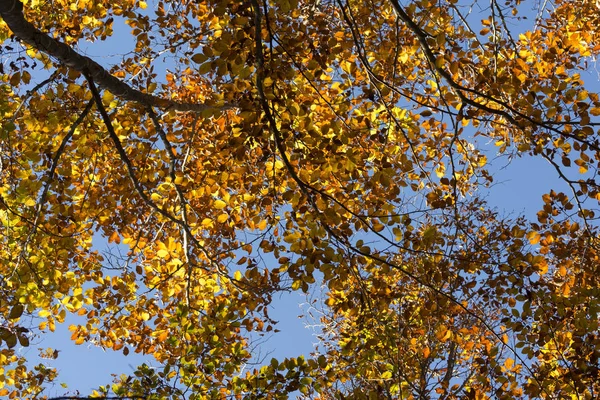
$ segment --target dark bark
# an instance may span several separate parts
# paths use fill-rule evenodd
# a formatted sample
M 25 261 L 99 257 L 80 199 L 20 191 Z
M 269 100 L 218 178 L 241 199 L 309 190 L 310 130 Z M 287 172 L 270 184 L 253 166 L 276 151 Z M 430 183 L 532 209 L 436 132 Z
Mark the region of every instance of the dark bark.
M 18 0 L 0 0 L 0 15 L 15 36 L 25 43 L 57 60 L 62 64 L 78 71 L 91 77 L 96 84 L 121 99 L 135 102 L 148 107 L 157 107 L 163 109 L 171 109 L 179 111 L 185 111 L 200 112 L 214 107 L 203 104 L 178 102 L 147 94 L 135 89 L 109 73 L 106 69 L 90 58 L 80 54 L 69 46 L 57 40 L 42 32 L 25 19 L 23 12 L 23 4 Z M 231 104 L 219 107 L 223 109 L 232 108 Z

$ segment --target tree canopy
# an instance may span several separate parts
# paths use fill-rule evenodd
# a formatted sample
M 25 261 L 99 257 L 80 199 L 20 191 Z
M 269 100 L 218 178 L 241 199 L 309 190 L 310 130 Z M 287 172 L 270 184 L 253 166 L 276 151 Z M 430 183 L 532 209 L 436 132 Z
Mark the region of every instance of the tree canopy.
M 140 365 L 134 373 L 84 395 L 154 399 L 281 399 L 293 396 L 320 399 L 588 399 L 600 398 L 600 251 L 598 233 L 600 190 L 600 105 L 594 69 L 600 46 L 600 9 L 596 1 L 359 0 L 0 0 L 0 314 L 0 395 L 20 399 L 44 398 L 58 371 L 44 364 L 33 365 L 22 350 L 76 314 L 85 322 L 70 326 L 72 341 L 124 354 L 139 353 L 155 358 L 159 368 Z M 318 312 L 319 344 L 314 353 L 285 359 L 257 360 L 251 338 L 278 329 L 268 311 L 280 292 L 309 293 Z M 537 215 L 519 215 L 487 204 L 499 168 L 515 158 L 545 161 L 553 174 L 531 178 L 548 182 L 544 196 L 526 200 L 537 205 Z M 126 24 L 131 34 L 116 39 L 131 44 L 131 50 L 117 58 L 95 58 L 82 51 L 112 37 L 115 24 Z M 48 348 L 41 356 L 61 357 Z

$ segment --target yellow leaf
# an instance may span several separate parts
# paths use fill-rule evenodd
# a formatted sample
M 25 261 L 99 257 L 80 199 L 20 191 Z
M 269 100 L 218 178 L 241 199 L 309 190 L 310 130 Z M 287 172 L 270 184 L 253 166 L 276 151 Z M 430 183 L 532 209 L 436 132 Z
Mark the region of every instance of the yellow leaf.
M 114 95 L 110 92 L 107 90 L 106 89 L 103 93 L 102 98 L 103 102 L 107 104 L 110 104 L 114 99 Z
M 267 220 L 261 220 L 257 226 L 257 227 L 259 230 L 263 230 L 266 229 L 267 225 Z
M 161 258 L 166 259 L 170 254 L 168 250 L 162 249 L 160 250 L 158 250 L 156 254 Z
M 442 342 L 444 342 L 451 338 L 452 333 L 446 326 L 442 326 L 436 335 L 436 337 Z
M 268 87 L 272 85 L 273 83 L 273 79 L 269 77 L 265 77 L 263 81 L 263 85 L 264 87 Z
M 541 237 L 539 233 L 535 231 L 532 231 L 527 234 L 527 237 L 532 245 L 538 244 L 541 238 Z
M 217 217 L 217 221 L 220 223 L 224 223 L 223 222 L 227 221 L 228 217 L 229 218 L 228 214 L 221 214 Z
M 378 222 L 374 222 L 372 228 L 374 232 L 381 232 L 385 227 L 384 225 Z
M 511 370 L 514 364 L 514 360 L 510 358 L 507 358 L 504 364 L 506 369 Z
M 224 209 L 227 205 L 227 203 L 222 200 L 216 200 L 213 204 L 215 208 L 219 210 Z
M 392 371 L 386 371 L 382 373 L 381 378 L 382 379 L 391 379 L 392 377 Z
M 159 194 L 155 192 L 151 194 L 151 200 L 155 202 L 157 202 L 161 200 L 162 198 L 163 197 Z
M 558 273 L 561 277 L 565 277 L 567 274 L 567 270 L 565 266 L 564 265 L 560 265 L 558 269 Z
M 442 164 L 440 164 L 435 170 L 437 177 L 440 178 L 444 177 L 445 173 L 445 166 Z

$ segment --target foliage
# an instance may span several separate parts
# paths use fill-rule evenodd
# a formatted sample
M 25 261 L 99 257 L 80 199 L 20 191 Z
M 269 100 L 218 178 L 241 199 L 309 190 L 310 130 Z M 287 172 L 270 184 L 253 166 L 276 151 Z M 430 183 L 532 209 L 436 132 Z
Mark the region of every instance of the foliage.
M 76 314 L 85 322 L 70 326 L 74 343 L 153 356 L 161 368 L 141 367 L 90 395 L 153 398 L 286 398 L 292 394 L 321 399 L 598 398 L 600 390 L 598 314 L 600 307 L 600 253 L 597 224 L 600 99 L 585 80 L 600 50 L 600 8 L 591 0 L 554 0 L 533 9 L 520 1 L 336 0 L 168 1 L 0 0 L 0 121 L 0 217 L 3 232 L 0 241 L 0 394 L 12 398 L 42 398 L 58 372 L 42 364 L 33 367 L 19 350 Z M 251 337 L 275 331 L 268 311 L 276 293 L 291 291 L 315 295 L 322 333 L 315 354 L 280 360 L 255 360 Z M 556 174 L 539 204 L 536 218 L 506 216 L 484 201 L 499 166 L 488 161 L 495 157 L 545 160 Z M 104 66 L 79 50 L 83 43 L 107 40 L 122 22 L 130 27 L 132 49 L 113 65 Z M 42 356 L 55 359 L 60 353 L 48 348 Z

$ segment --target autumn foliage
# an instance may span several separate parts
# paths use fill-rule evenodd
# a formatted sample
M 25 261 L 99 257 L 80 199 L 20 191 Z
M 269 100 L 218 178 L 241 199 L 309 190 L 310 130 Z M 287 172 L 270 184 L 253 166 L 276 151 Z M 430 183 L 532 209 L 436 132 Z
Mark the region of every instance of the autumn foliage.
M 83 322 L 69 327 L 75 344 L 93 345 L 124 354 L 139 353 L 152 357 L 160 368 L 140 365 L 134 374 L 103 383 L 90 396 L 206 399 L 303 397 L 318 399 L 596 399 L 600 397 L 600 244 L 598 233 L 600 190 L 600 101 L 594 67 L 600 51 L 600 8 L 593 0 L 557 0 L 545 2 L 454 0 L 147 0 L 0 0 L 0 395 L 19 399 L 45 398 L 49 386 L 60 378 L 52 367 L 31 364 L 21 351 L 76 313 Z M 277 330 L 268 310 L 282 292 L 304 291 L 310 297 L 321 332 L 315 353 L 286 359 L 258 359 L 251 338 Z M 487 204 L 497 172 L 515 158 L 545 161 L 550 174 L 530 178 L 549 182 L 542 198 L 514 192 L 539 210 L 535 216 Z M 117 39 L 132 49 L 109 58 L 94 57 L 81 50 L 112 39 L 114 26 L 126 24 L 128 33 Z M 61 356 L 48 348 L 45 357 Z

